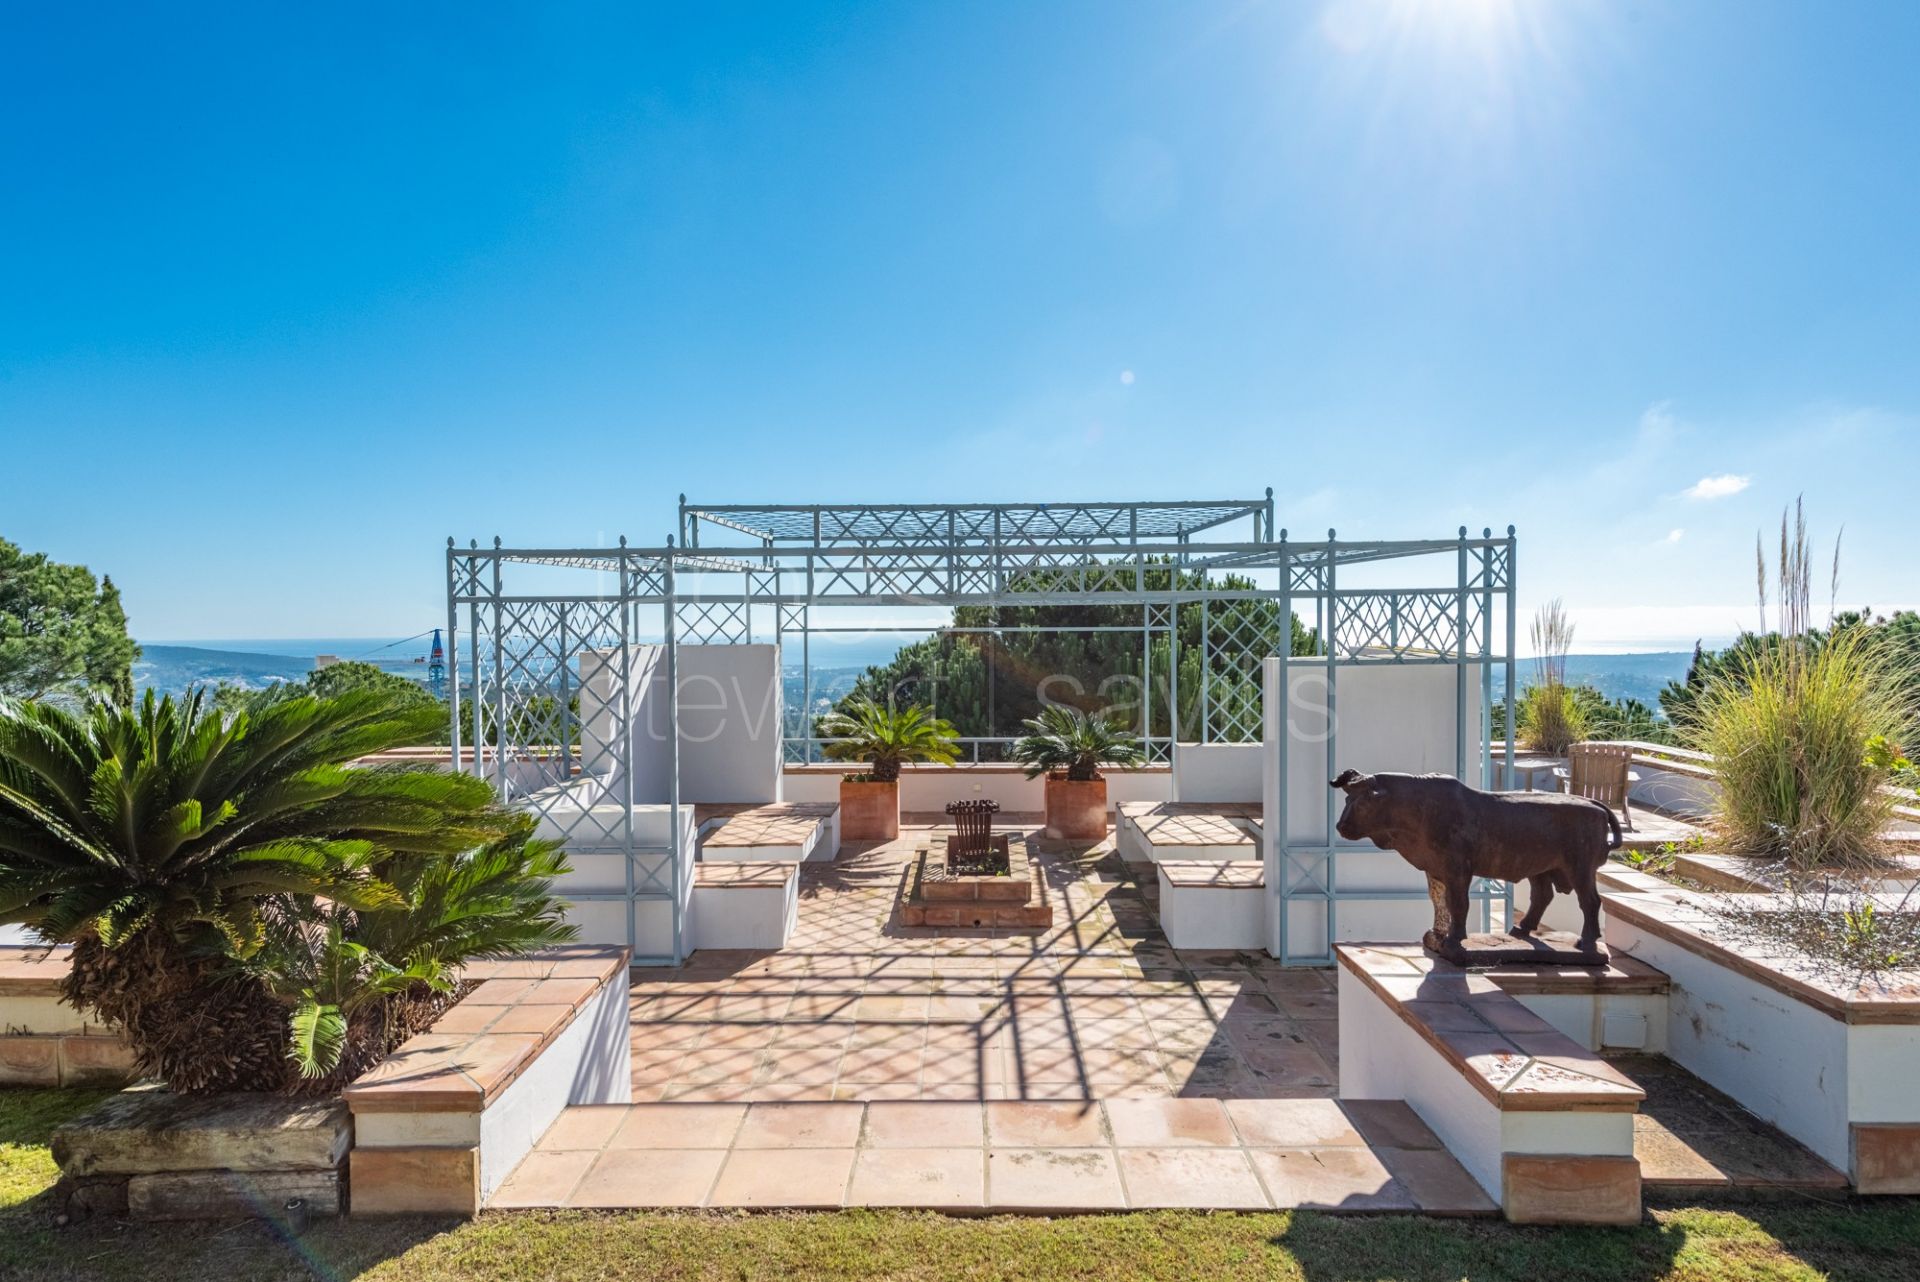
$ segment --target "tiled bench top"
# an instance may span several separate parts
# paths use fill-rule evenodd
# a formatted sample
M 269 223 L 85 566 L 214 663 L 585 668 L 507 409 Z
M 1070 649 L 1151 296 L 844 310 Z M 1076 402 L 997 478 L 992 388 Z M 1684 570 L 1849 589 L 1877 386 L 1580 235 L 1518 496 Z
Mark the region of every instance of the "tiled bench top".
M 1138 828 L 1155 847 L 1182 846 L 1254 845 L 1262 808 L 1258 805 L 1222 803 L 1172 803 L 1133 802 L 1119 804 L 1118 813 Z
M 695 885 L 702 888 L 727 889 L 763 889 L 782 888 L 797 877 L 798 864 L 790 861 L 729 861 L 703 862 L 695 866 Z
M 701 807 L 697 813 L 700 821 L 717 820 L 717 826 L 709 830 L 700 841 L 703 846 L 721 848 L 797 844 L 811 837 L 820 824 L 833 818 L 838 809 L 837 803 L 785 803 L 739 808 L 723 806 Z
M 1343 945 L 1336 949 L 1340 963 L 1467 1078 L 1476 1090 L 1502 1111 L 1636 1111 L 1645 1093 L 1608 1063 L 1558 1031 L 1506 993 L 1495 975 L 1467 971 L 1419 952 L 1418 946 Z
M 8 945 L 0 947 L 0 996 L 33 997 L 59 997 L 63 983 L 71 967 L 71 949 L 63 946 L 50 950 L 37 946 Z
M 481 982 L 427 1031 L 408 1040 L 394 1054 L 345 1089 L 343 1095 L 355 1112 L 478 1112 L 505 1090 L 544 1047 L 560 1035 L 599 989 L 630 962 L 627 948 L 595 945 L 569 945 L 514 959 L 470 964 L 464 976 Z
M 1169 885 L 1178 888 L 1238 889 L 1260 889 L 1264 887 L 1264 864 L 1258 861 L 1226 861 L 1181 860 L 1159 862 L 1156 866 Z
M 1711 961 L 1850 1024 L 1920 1024 L 1920 971 L 1904 971 L 1885 978 L 1866 978 L 1855 981 L 1814 967 L 1807 960 L 1760 941 L 1739 937 L 1725 918 L 1715 914 L 1709 903 L 1763 905 L 1775 897 L 1767 895 L 1719 895 L 1708 897 L 1673 888 L 1658 892 L 1606 894 L 1605 911 L 1633 927 Z

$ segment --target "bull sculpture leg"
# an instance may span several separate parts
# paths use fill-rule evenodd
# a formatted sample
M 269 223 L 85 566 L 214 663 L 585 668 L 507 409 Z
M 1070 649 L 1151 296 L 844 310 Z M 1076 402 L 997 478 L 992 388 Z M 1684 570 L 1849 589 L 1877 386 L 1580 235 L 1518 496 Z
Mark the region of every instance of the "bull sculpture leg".
M 1437 953 L 1442 952 L 1444 940 L 1451 934 L 1452 920 L 1447 905 L 1446 887 L 1438 880 L 1430 876 L 1426 880 L 1433 913 L 1433 926 L 1424 936 L 1422 943 L 1427 950 Z
M 1553 877 L 1546 875 L 1529 878 L 1530 900 L 1528 908 L 1522 918 L 1512 929 L 1511 933 L 1517 936 L 1530 936 L 1536 931 L 1555 894 Z
M 1423 946 L 1441 957 L 1458 962 L 1465 959 L 1464 941 L 1468 916 L 1470 882 L 1451 883 L 1428 877 L 1428 890 L 1434 913 L 1434 927 L 1423 937 Z
M 1579 950 L 1583 952 L 1593 952 L 1597 950 L 1601 932 L 1599 919 L 1601 899 L 1597 886 L 1596 868 L 1589 867 L 1581 874 L 1576 874 L 1574 891 L 1583 915 L 1582 931 L 1578 943 Z

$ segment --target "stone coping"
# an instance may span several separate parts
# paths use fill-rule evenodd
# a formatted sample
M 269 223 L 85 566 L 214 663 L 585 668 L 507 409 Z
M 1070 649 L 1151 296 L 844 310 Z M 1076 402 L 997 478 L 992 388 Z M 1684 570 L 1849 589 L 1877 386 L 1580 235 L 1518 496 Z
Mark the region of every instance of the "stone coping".
M 1469 971 L 1426 955 L 1417 945 L 1337 945 L 1337 960 L 1462 1074 L 1479 1093 L 1501 1111 L 1635 1112 L 1645 1092 L 1606 1062 L 1528 1010 L 1504 990 L 1492 973 Z
M 1264 889 L 1264 863 L 1256 861 L 1162 860 L 1155 866 L 1169 885 L 1178 888 L 1229 889 Z
M 509 960 L 472 962 L 463 976 L 480 984 L 442 1015 L 431 1029 L 408 1040 L 392 1055 L 346 1088 L 342 1094 L 354 1112 L 480 1112 L 513 1083 L 533 1060 L 571 1024 L 578 1013 L 608 981 L 629 965 L 629 951 L 621 946 L 569 945 Z
M 71 968 L 71 948 L 67 946 L 6 945 L 0 947 L 0 996 L 17 997 L 59 997 L 66 977 Z
M 1673 870 L 1676 875 L 1716 890 L 1738 893 L 1773 893 L 1779 890 L 1783 879 L 1777 876 L 1783 869 L 1782 862 L 1735 854 L 1704 852 L 1683 852 L 1675 856 Z M 1876 886 L 1883 889 L 1920 883 L 1920 855 L 1900 854 L 1889 857 L 1886 867 L 1859 879 L 1835 877 L 1844 883 Z
M 1156 849 L 1189 846 L 1207 847 L 1227 845 L 1255 846 L 1263 809 L 1258 804 L 1213 803 L 1124 802 L 1117 807 L 1118 815 L 1136 826 L 1145 840 Z
M 920 763 L 907 763 L 902 766 L 902 775 L 940 772 L 994 774 L 1026 774 L 1026 767 L 1014 762 L 961 762 L 951 765 Z M 787 764 L 782 767 L 783 774 L 806 775 L 835 775 L 866 772 L 870 767 L 859 762 Z M 1171 773 L 1171 767 L 1164 764 L 1122 768 L 1109 767 L 1102 770 L 1102 776 L 1129 775 L 1158 775 Z
M 1768 948 L 1757 941 L 1734 938 L 1707 905 L 1714 899 L 1734 900 L 1757 905 L 1776 899 L 1770 895 L 1731 895 L 1708 897 L 1672 887 L 1658 892 L 1607 893 L 1605 910 L 1624 922 L 1849 1024 L 1920 1025 L 1920 971 L 1904 971 L 1892 980 L 1868 979 L 1853 983 L 1822 972 L 1802 958 Z
M 695 866 L 695 885 L 705 889 L 768 889 L 783 888 L 797 876 L 798 863 L 788 861 L 772 861 L 764 862 L 727 860 L 716 862 L 702 862 Z

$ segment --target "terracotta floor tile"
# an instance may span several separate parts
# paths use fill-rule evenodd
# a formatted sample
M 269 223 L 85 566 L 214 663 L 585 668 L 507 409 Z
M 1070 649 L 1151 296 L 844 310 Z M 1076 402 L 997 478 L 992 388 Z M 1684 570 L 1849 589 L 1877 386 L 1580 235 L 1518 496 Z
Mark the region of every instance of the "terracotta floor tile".
M 1339 1104 L 1330 1099 L 1243 1099 L 1226 1101 L 1225 1108 L 1243 1143 L 1249 1147 L 1284 1147 L 1363 1146 L 1365 1142 Z
M 992 1102 L 986 1108 L 989 1142 L 996 1148 L 1032 1147 L 1037 1148 L 1055 1148 L 1105 1146 L 1108 1141 L 1098 1106 L 1061 1102 Z
M 487 1203 L 490 1208 L 554 1207 L 567 1205 L 570 1195 L 599 1155 L 591 1150 L 552 1152 L 535 1150 L 523 1160 Z
M 872 1103 L 867 1110 L 862 1144 L 872 1148 L 978 1148 L 983 1145 L 985 1132 L 983 1110 L 978 1104 L 962 1102 L 883 1102 Z
M 1344 1100 L 1340 1106 L 1365 1142 L 1376 1147 L 1388 1147 L 1400 1149 L 1437 1149 L 1442 1147 L 1438 1138 L 1410 1106 L 1401 1100 Z
M 622 1105 L 596 1105 L 566 1108 L 536 1143 L 536 1148 L 549 1151 L 572 1150 L 596 1150 L 605 1146 L 610 1138 L 627 1118 L 629 1107 Z
M 856 1152 L 851 1148 L 736 1149 L 727 1159 L 714 1186 L 709 1205 L 717 1207 L 795 1208 L 800 1209 L 837 1208 L 843 1204 Z
M 1498 1206 L 1454 1157 L 1443 1150 L 1406 1150 L 1383 1148 L 1374 1150 L 1376 1156 L 1425 1213 L 1440 1215 L 1488 1215 L 1498 1212 Z
M 631 1108 L 623 1122 L 608 1141 L 608 1147 L 615 1149 L 708 1149 L 729 1147 L 747 1110 L 745 1103 L 675 1103 Z
M 1315 1149 L 1307 1148 L 1250 1150 L 1250 1155 L 1275 1207 L 1357 1211 L 1414 1210 L 1414 1200 L 1369 1149 L 1348 1147 Z
M 1220 1102 L 1212 1099 L 1146 1099 L 1108 1098 L 1104 1107 L 1115 1145 L 1124 1148 L 1157 1148 L 1231 1146 L 1237 1143 L 1235 1133 Z
M 857 1155 L 847 1204 L 892 1207 L 984 1208 L 986 1152 L 978 1146 L 969 1148 L 867 1148 Z
M 1244 1152 L 1236 1148 L 1167 1148 L 1159 1149 L 1122 1149 L 1117 1155 L 1130 1206 L 1137 1208 L 1183 1207 L 1225 1210 L 1266 1208 L 1270 1204 Z
M 858 1104 L 838 1103 L 758 1103 L 751 1106 L 735 1140 L 735 1147 L 741 1149 L 839 1148 L 851 1149 L 859 1142 L 864 1109 Z
M 1104 1148 L 994 1148 L 988 1156 L 988 1204 L 991 1209 L 1038 1211 L 1072 1211 L 1125 1208 L 1125 1194 L 1112 1151 Z
M 718 1150 L 649 1150 L 611 1149 L 600 1153 L 567 1204 L 577 1207 L 695 1207 L 703 1205 L 727 1154 Z

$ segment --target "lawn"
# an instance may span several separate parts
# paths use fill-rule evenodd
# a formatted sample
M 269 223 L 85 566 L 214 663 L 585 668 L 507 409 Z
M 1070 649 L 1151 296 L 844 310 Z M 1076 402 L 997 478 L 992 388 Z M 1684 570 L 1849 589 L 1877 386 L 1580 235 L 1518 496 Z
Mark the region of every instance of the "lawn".
M 1212 1215 L 1167 1212 L 1059 1219 L 1004 1217 L 967 1220 L 928 1215 L 856 1212 L 782 1215 L 525 1212 L 490 1214 L 473 1223 L 445 1220 L 322 1222 L 294 1241 L 250 1223 L 139 1226 L 97 1222 L 58 1228 L 44 1194 L 55 1174 L 43 1144 L 52 1127 L 99 1097 L 75 1092 L 0 1091 L 0 1279 L 296 1279 L 439 1282 L 461 1279 L 916 1279 L 1287 1279 L 1447 1282 L 1462 1278 L 1566 1282 L 1637 1282 L 1642 1279 L 1920 1279 L 1920 1203 L 1899 1199 L 1836 1206 L 1797 1201 L 1659 1210 L 1632 1230 L 1516 1229 L 1496 1222 L 1274 1214 Z

